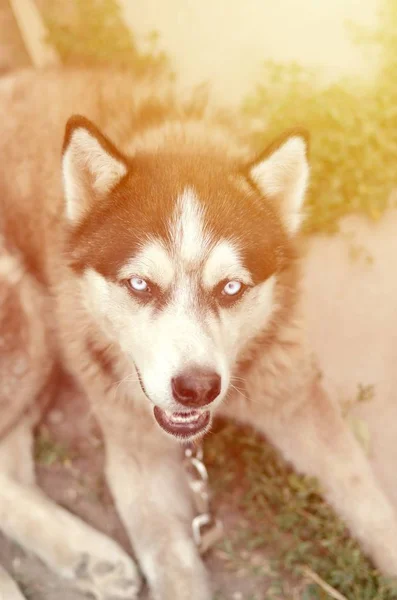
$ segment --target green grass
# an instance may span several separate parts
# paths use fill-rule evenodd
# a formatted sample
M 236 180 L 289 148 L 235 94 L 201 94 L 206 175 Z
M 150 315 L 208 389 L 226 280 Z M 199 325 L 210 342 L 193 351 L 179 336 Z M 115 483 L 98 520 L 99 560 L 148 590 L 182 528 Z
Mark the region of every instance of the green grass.
M 145 52 L 138 48 L 133 37 L 121 17 L 120 8 L 116 0 L 69 0 L 66 12 L 69 21 L 65 22 L 65 10 L 59 10 L 59 4 L 48 1 L 45 6 L 43 16 L 48 32 L 48 42 L 54 46 L 65 65 L 86 64 L 127 64 L 131 70 L 139 73 L 149 69 L 156 72 L 168 72 L 168 61 L 166 55 L 158 49 L 158 34 L 154 31 L 147 36 L 146 43 L 147 48 Z
M 73 457 L 68 448 L 54 439 L 46 427 L 42 426 L 39 431 L 35 439 L 35 446 L 34 451 L 35 461 L 39 464 L 45 466 L 51 466 L 56 463 L 67 464 L 71 461 Z
M 219 544 L 218 549 L 230 565 L 233 571 L 244 569 L 248 576 L 271 582 L 266 597 L 277 599 L 291 598 L 293 590 L 300 589 L 300 600 L 322 600 L 330 597 L 319 585 L 308 581 L 307 572 L 316 574 L 322 580 L 350 600 L 391 600 L 397 598 L 397 587 L 384 579 L 361 552 L 356 542 L 351 539 L 344 525 L 322 498 L 316 481 L 296 474 L 273 448 L 249 430 L 237 430 L 233 424 L 227 424 L 223 430 L 208 438 L 206 444 L 206 456 L 216 507 L 232 507 L 241 517 L 239 524 L 227 533 L 227 537 Z

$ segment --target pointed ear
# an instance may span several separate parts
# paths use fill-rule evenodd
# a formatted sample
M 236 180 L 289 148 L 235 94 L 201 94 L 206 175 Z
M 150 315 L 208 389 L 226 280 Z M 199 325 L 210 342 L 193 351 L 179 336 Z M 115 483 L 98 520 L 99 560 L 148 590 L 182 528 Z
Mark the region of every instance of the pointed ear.
M 295 130 L 285 134 L 269 147 L 261 157 L 250 165 L 249 172 L 251 178 L 264 195 L 277 203 L 288 231 L 292 234 L 296 233 L 301 225 L 302 217 L 302 208 L 309 177 L 308 150 L 308 134 L 304 131 Z
M 67 122 L 63 147 L 62 168 L 64 193 L 66 204 L 66 215 L 73 222 L 78 221 L 95 201 L 102 199 L 127 173 L 127 161 L 110 142 L 88 119 L 80 116 L 73 116 Z

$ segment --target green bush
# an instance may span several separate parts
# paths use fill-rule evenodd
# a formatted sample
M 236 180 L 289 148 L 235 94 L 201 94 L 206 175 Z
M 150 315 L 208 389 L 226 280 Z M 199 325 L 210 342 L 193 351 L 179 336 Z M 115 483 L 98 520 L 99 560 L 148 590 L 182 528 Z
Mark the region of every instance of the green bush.
M 374 219 L 379 218 L 388 204 L 392 190 L 396 185 L 397 173 L 397 3 L 393 0 L 384 0 L 379 29 L 371 33 L 355 31 L 357 43 L 377 45 L 380 50 L 381 69 L 375 79 L 367 84 L 348 79 L 323 87 L 319 83 L 319 74 L 305 69 L 296 64 L 284 65 L 268 62 L 264 66 L 263 80 L 243 106 L 244 114 L 257 122 L 263 123 L 263 127 L 254 134 L 254 141 L 260 149 L 271 136 L 290 126 L 302 125 L 311 132 L 312 179 L 308 197 L 308 212 L 305 226 L 308 232 L 323 230 L 331 231 L 337 228 L 338 219 L 349 212 L 363 212 Z
M 163 71 L 169 67 L 166 57 L 157 47 L 158 33 L 152 32 L 148 38 L 148 51 L 144 52 L 139 50 L 131 33 L 123 21 L 120 14 L 120 8 L 116 0 L 69 0 L 68 5 L 50 0 L 45 0 L 43 10 L 43 17 L 49 33 L 48 40 L 56 49 L 64 65 L 77 64 L 127 64 L 137 72 L 142 72 L 150 68 Z

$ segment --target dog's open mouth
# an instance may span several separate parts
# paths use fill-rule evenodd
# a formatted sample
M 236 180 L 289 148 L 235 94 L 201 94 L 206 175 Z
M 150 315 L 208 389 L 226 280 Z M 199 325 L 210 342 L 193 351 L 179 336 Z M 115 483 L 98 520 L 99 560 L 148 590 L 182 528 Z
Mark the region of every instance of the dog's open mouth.
M 211 415 L 209 411 L 201 411 L 193 410 L 186 412 L 177 412 L 169 413 L 156 406 L 154 409 L 154 415 L 157 422 L 164 431 L 179 438 L 190 438 L 206 431 L 211 419 Z

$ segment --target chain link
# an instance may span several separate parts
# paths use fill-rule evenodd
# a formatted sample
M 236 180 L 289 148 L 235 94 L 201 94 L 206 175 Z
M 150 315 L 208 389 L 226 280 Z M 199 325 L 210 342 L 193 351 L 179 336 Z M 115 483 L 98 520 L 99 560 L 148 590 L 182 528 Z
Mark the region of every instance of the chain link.
M 199 549 L 200 553 L 204 553 L 212 547 L 223 535 L 223 527 L 221 521 L 215 518 L 211 510 L 209 489 L 208 482 L 208 473 L 203 460 L 203 450 L 201 445 L 197 445 L 189 442 L 185 447 L 185 467 L 188 479 L 189 486 L 192 491 L 196 513 L 197 513 L 192 522 L 192 531 L 194 540 Z

